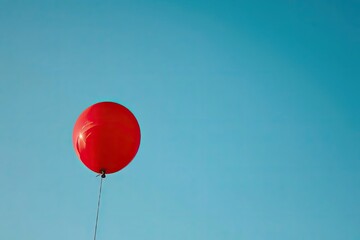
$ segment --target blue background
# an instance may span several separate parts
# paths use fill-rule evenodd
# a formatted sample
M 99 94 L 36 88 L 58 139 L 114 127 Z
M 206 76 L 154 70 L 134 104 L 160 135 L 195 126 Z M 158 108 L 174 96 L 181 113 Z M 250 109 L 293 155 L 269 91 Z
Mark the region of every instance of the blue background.
M 264 1 L 34 1 L 0 0 L 0 164 L 0 235 L 1 239 L 53 240 L 74 239 L 93 239 L 99 179 L 78 160 L 73 150 L 71 139 L 73 126 L 79 114 L 87 107 L 99 101 L 116 101 L 128 107 L 138 119 L 142 132 L 142 142 L 137 156 L 127 168 L 105 178 L 97 239 L 126 239 L 130 240 L 239 239 L 259 240 L 266 239 L 360 239 L 360 13 L 360 3 L 356 1 L 302 1 L 298 0 Z

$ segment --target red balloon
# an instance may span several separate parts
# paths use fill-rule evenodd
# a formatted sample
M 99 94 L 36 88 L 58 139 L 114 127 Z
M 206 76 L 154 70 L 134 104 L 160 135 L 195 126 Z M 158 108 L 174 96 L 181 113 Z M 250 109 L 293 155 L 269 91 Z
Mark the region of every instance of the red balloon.
M 117 172 L 127 166 L 134 158 L 139 148 L 141 135 L 139 125 L 134 115 L 125 107 L 119 104 L 112 102 L 100 102 L 88 107 L 78 118 L 75 124 L 73 132 L 73 145 L 76 153 L 85 166 L 97 173 L 104 173 L 108 174 Z

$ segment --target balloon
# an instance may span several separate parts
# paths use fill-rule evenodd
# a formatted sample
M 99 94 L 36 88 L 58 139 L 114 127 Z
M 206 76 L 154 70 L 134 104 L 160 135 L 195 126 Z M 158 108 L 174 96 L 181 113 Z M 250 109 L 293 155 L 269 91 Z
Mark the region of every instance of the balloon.
M 86 167 L 97 173 L 103 173 L 110 174 L 119 171 L 128 165 L 134 158 L 139 148 L 141 135 L 139 125 L 134 115 L 125 107 L 119 104 L 112 102 L 101 102 L 93 105 L 84 110 L 78 118 L 75 124 L 73 132 L 73 144 L 76 154 Z

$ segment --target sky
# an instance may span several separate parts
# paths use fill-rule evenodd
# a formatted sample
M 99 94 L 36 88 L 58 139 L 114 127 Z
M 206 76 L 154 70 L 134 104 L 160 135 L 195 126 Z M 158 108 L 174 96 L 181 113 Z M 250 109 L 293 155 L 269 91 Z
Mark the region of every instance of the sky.
M 0 176 L 0 239 L 21 239 L 34 240 L 93 239 L 99 183 L 100 179 L 78 160 L 72 146 L 72 132 L 75 121 L 82 111 L 96 102 L 115 101 L 129 108 L 137 118 L 141 128 L 142 138 L 139 152 L 131 164 L 121 171 L 107 176 L 103 188 L 97 239 L 156 240 L 160 239 L 183 240 L 203 239 L 210 240 L 247 239 L 251 240 L 308 239 L 360 239 L 360 14 L 360 1 L 342 0 L 208 1 L 165 1 L 161 0 L 103 1 L 37 1 L 0 0 L 0 160 L 2 172 Z

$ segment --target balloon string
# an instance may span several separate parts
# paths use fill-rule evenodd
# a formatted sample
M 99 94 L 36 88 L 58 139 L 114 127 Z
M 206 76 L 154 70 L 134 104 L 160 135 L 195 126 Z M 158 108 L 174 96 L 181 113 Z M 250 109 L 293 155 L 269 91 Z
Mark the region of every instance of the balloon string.
M 98 200 L 97 209 L 96 220 L 94 232 L 94 240 L 96 240 L 97 229 L 98 223 L 99 212 L 100 206 L 101 195 L 102 189 L 102 184 L 103 180 L 105 177 L 105 173 L 103 172 L 102 171 L 100 183 L 99 193 Z

